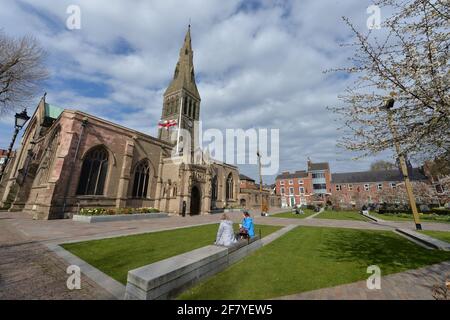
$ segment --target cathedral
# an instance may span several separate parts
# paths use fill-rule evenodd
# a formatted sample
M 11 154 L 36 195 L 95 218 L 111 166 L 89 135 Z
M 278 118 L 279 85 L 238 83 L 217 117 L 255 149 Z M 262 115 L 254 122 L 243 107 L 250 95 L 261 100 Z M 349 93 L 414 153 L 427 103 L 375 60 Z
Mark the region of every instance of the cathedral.
M 8 164 L 7 173 L 0 187 L 0 205 L 9 207 L 11 211 L 23 211 L 31 213 L 35 219 L 48 219 L 69 218 L 81 208 L 145 208 L 150 207 L 175 215 L 188 215 L 207 214 L 238 206 L 240 201 L 240 184 L 238 167 L 208 159 L 197 145 L 201 98 L 196 85 L 190 27 L 185 37 L 171 82 L 164 94 L 160 126 L 157 138 L 122 126 L 77 110 L 61 109 L 45 101 L 45 95 L 40 101 L 24 132 L 21 144 L 13 160 Z M 190 134 L 180 135 L 181 130 Z

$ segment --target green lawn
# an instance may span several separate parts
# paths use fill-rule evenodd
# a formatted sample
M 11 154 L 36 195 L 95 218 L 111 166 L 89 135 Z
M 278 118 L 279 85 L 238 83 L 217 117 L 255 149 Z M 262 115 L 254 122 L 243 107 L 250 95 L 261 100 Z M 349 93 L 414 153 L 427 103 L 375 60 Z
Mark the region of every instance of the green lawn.
M 98 240 L 66 244 L 61 245 L 64 248 L 125 285 L 128 271 L 148 264 L 208 245 L 213 244 L 218 228 L 218 224 L 210 224 L 201 226 L 176 229 L 172 230 Z M 259 235 L 259 228 L 263 237 L 281 228 L 277 226 L 259 225 L 255 225 L 255 233 Z M 233 224 L 237 228 L 238 224 Z
M 314 217 L 314 218 L 323 219 L 328 219 L 347 220 L 370 221 L 369 220 L 356 211 L 325 211 Z
M 450 243 L 450 232 L 442 231 L 434 231 L 422 230 L 418 232 L 420 232 L 435 238 L 446 242 Z
M 381 269 L 382 276 L 389 274 L 417 268 L 443 261 L 450 260 L 450 252 L 425 249 L 392 232 L 386 231 L 359 230 L 332 228 L 305 227 L 298 227 L 270 244 L 258 250 L 248 257 L 179 296 L 178 299 L 266 299 L 363 280 L 368 278 L 367 267 L 371 265 L 378 265 Z
M 413 221 L 413 217 L 412 214 L 390 214 L 392 213 L 379 214 L 374 212 L 370 212 L 370 215 L 388 221 Z M 426 222 L 431 222 L 450 223 L 450 216 L 446 215 L 426 214 L 421 214 L 420 216 L 420 220 Z
M 295 211 L 289 211 L 281 213 L 270 215 L 271 217 L 284 218 L 292 218 L 303 219 L 314 214 L 315 212 L 312 210 L 307 209 L 303 209 L 304 213 L 305 214 L 295 214 Z

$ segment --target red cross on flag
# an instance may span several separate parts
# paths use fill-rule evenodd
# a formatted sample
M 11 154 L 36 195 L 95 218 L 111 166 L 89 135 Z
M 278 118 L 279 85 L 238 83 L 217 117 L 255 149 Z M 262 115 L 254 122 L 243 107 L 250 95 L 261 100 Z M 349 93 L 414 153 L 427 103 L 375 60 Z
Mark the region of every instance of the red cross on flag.
M 162 128 L 169 129 L 169 128 L 177 125 L 177 120 L 160 120 L 159 124 L 158 125 L 159 128 Z

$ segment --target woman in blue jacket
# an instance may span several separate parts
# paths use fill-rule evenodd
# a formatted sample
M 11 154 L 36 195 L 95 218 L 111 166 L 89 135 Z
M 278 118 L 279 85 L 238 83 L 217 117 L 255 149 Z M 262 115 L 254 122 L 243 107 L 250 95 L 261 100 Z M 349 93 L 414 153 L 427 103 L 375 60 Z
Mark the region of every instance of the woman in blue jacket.
M 249 213 L 246 211 L 244 211 L 244 217 L 242 221 L 241 222 L 242 227 L 246 232 L 250 238 L 253 238 L 255 236 L 254 229 L 253 219 L 251 218 Z

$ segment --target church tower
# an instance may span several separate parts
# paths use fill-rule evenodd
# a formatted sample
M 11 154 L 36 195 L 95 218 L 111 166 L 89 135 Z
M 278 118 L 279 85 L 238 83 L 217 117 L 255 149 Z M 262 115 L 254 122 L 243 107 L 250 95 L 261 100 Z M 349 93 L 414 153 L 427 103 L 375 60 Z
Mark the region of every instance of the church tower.
M 181 128 L 190 132 L 191 138 L 191 153 L 193 150 L 193 144 L 197 137 L 195 122 L 199 120 L 200 110 L 200 103 L 201 99 L 196 85 L 193 61 L 193 52 L 191 42 L 190 24 L 189 26 L 179 56 L 171 82 L 165 92 L 163 99 L 163 105 L 161 118 L 161 122 L 166 124 L 175 121 Z M 177 135 L 171 132 L 176 131 L 178 127 L 170 127 L 167 129 L 163 127 L 159 129 L 159 138 L 176 144 L 177 139 Z M 184 153 L 188 150 L 179 150 Z M 183 145 L 182 140 L 180 145 Z

